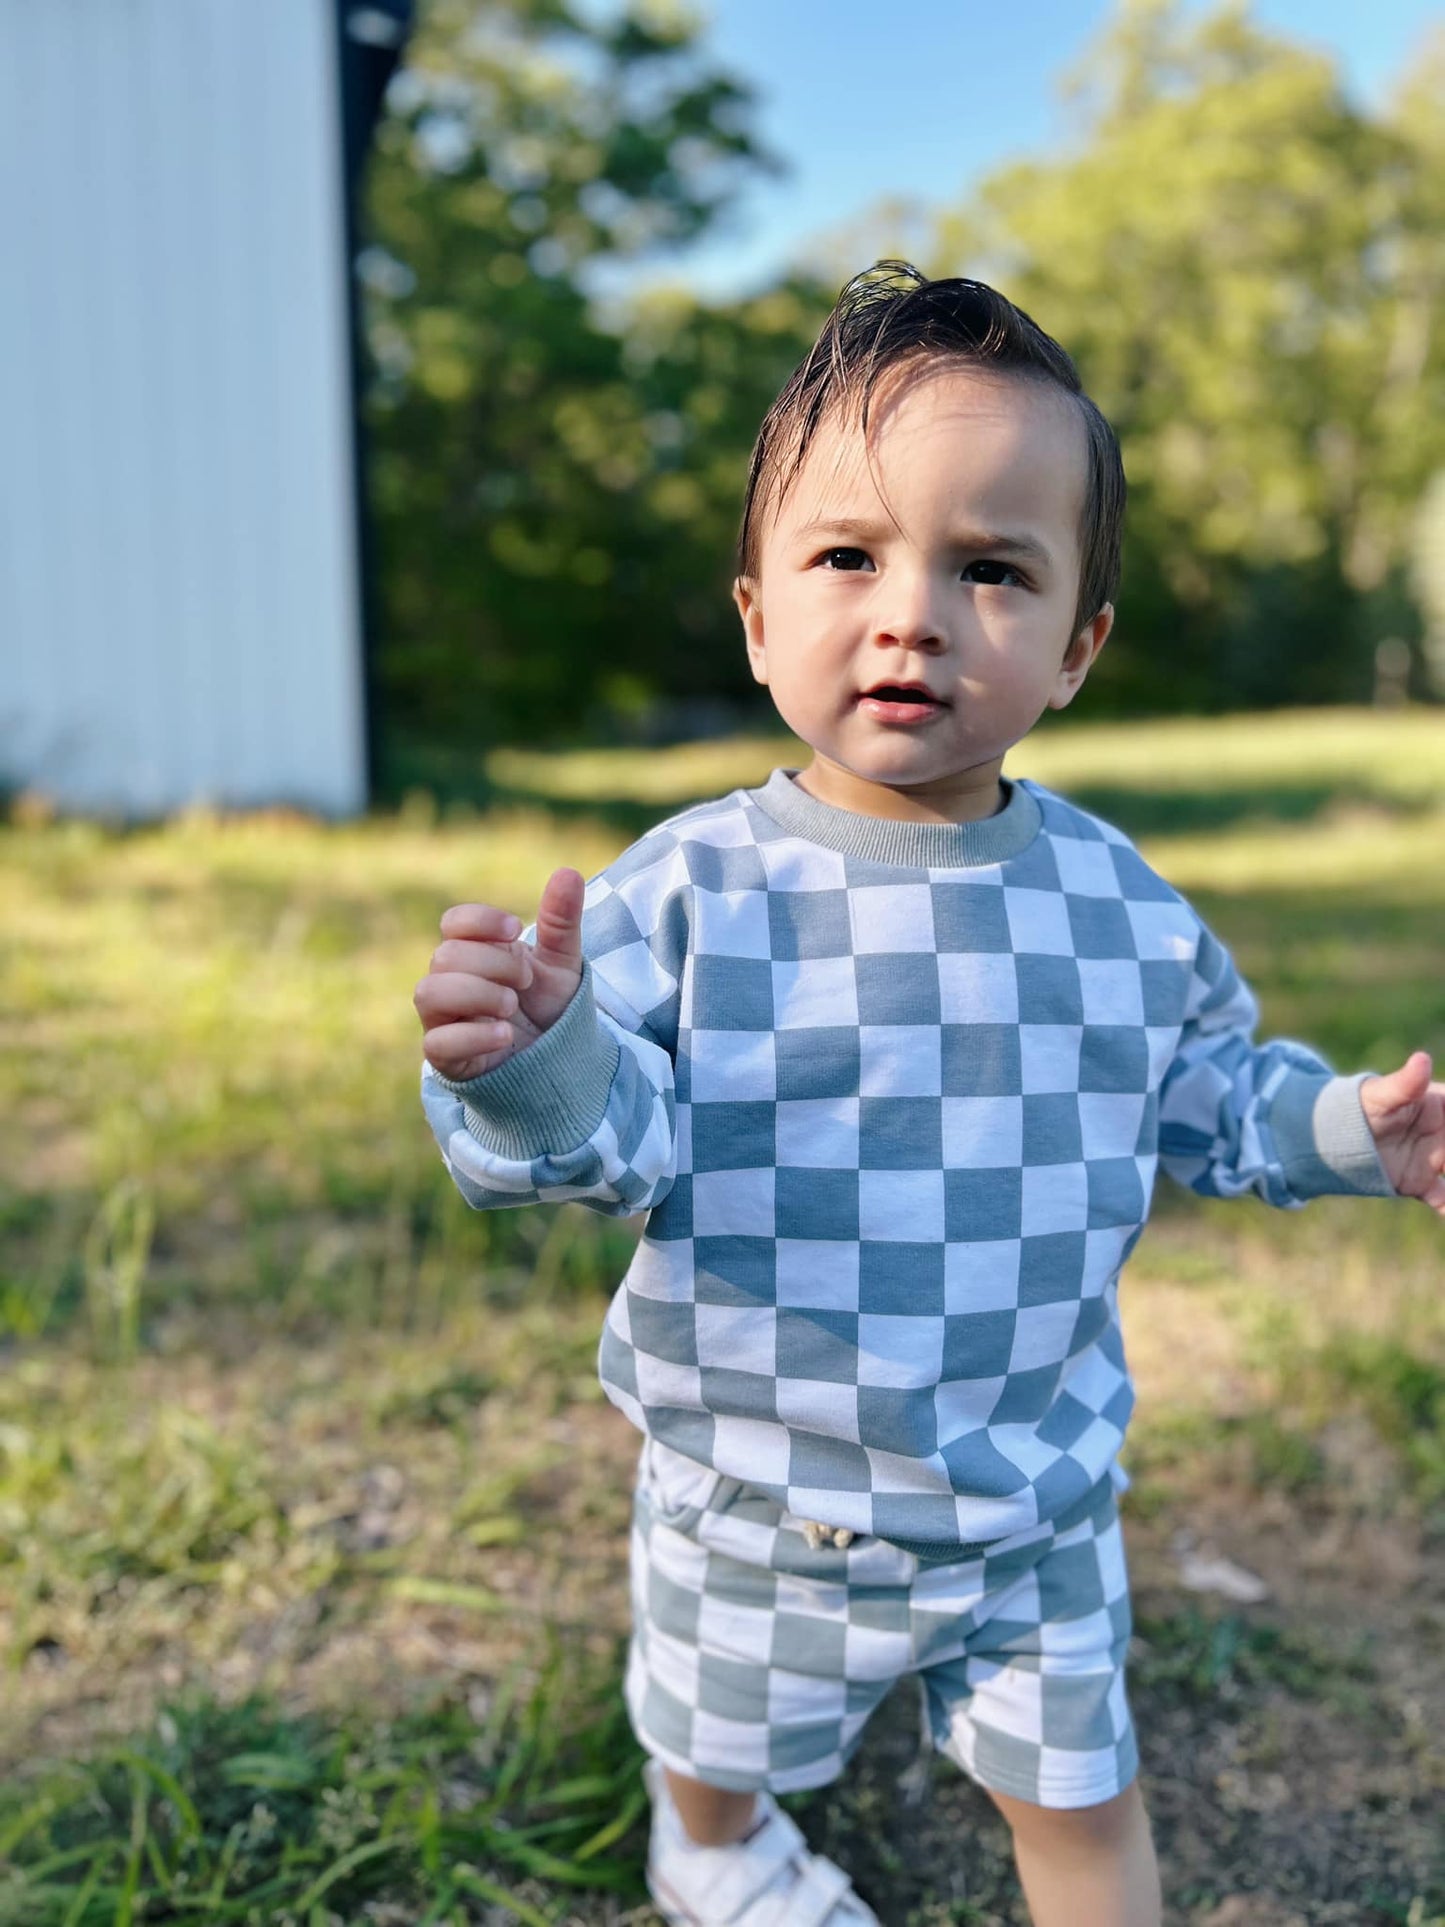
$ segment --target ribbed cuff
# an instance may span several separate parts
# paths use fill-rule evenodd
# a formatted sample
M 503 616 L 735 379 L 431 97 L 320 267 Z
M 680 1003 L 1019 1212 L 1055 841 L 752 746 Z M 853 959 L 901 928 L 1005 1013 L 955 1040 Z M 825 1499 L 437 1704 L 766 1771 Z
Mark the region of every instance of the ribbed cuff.
M 571 1151 L 587 1141 L 601 1123 L 620 1057 L 619 1045 L 598 1020 L 589 965 L 584 961 L 582 977 L 574 997 L 556 1022 L 529 1046 L 488 1073 L 460 1083 L 433 1072 L 437 1082 L 462 1099 L 468 1130 L 484 1147 L 499 1156 L 519 1161 Z
M 1392 1197 L 1398 1195 L 1383 1167 L 1360 1100 L 1360 1087 L 1370 1071 L 1347 1077 L 1319 1076 L 1303 1071 L 1292 1075 L 1271 1105 L 1270 1123 L 1288 1187 L 1299 1198 L 1341 1194 Z

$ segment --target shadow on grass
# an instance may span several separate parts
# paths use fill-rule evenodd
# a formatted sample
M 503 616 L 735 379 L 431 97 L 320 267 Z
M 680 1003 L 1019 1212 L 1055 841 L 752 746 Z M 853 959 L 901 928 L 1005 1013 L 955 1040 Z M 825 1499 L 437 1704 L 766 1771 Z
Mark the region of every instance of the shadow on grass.
M 1299 1629 L 1275 1625 L 1259 1614 L 1211 1611 L 1174 1594 L 1151 1599 L 1130 1666 L 1130 1699 L 1143 1753 L 1143 1786 L 1153 1814 L 1169 1919 L 1202 1923 L 1222 1918 L 1275 1920 L 1285 1901 L 1298 1910 L 1329 1902 L 1332 1910 L 1308 1918 L 1362 1924 L 1430 1920 L 1445 1894 L 1433 1849 L 1432 1792 L 1426 1784 L 1410 1787 L 1410 1756 L 1379 1699 L 1373 1665 L 1364 1643 L 1338 1653 Z M 905 1686 L 876 1715 L 858 1757 L 839 1785 L 794 1801 L 811 1843 L 843 1864 L 884 1919 L 918 1927 L 999 1927 L 1026 1922 L 1005 1825 L 987 1796 L 921 1738 L 916 1695 Z M 1265 1775 L 1268 1735 L 1311 1735 L 1319 1763 L 1366 1786 L 1374 1773 L 1407 1789 L 1395 1805 L 1363 1799 L 1341 1812 L 1309 1773 L 1271 1783 L 1273 1805 L 1243 1797 L 1245 1776 Z
M 1343 808 L 1362 808 L 1395 818 L 1419 814 L 1433 806 L 1430 798 L 1409 799 L 1363 784 L 1318 783 L 1260 784 L 1211 788 L 1161 789 L 1091 783 L 1062 788 L 1070 801 L 1123 829 L 1130 837 L 1226 833 L 1246 825 L 1299 827 L 1322 819 Z M 439 803 L 462 802 L 470 807 L 537 810 L 563 822 L 601 823 L 615 833 L 635 841 L 661 821 L 715 797 L 716 789 L 700 789 L 696 795 L 679 795 L 665 802 L 596 794 L 584 798 L 558 797 L 540 786 L 476 786 L 468 796 L 438 796 Z
M 1132 837 L 1228 832 L 1247 824 L 1301 826 L 1343 807 L 1364 807 L 1393 816 L 1412 815 L 1430 806 L 1428 797 L 1417 804 L 1364 784 L 1278 782 L 1214 788 L 1151 789 L 1119 785 L 1081 784 L 1066 791 L 1071 801 L 1125 830 Z

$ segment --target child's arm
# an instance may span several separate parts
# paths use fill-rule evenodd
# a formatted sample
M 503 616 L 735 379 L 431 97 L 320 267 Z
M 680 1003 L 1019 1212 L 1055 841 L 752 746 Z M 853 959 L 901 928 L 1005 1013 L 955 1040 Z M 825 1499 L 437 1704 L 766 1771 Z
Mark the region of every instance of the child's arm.
M 1313 1197 L 1330 1194 L 1395 1195 L 1393 1175 L 1382 1161 L 1361 1093 L 1367 1077 L 1338 1077 L 1311 1049 L 1286 1039 L 1254 1044 L 1258 1007 L 1221 943 L 1202 925 L 1184 1023 L 1176 1052 L 1163 1077 L 1160 1093 L 1159 1152 L 1161 1165 L 1175 1179 L 1204 1196 L 1235 1197 L 1252 1191 L 1277 1207 L 1297 1208 Z
M 475 1209 L 575 1199 L 605 1213 L 622 1215 L 650 1208 L 671 1186 L 675 1169 L 672 1059 L 620 997 L 612 997 L 625 1021 L 598 1007 L 596 979 L 582 952 L 583 879 L 574 871 L 561 870 L 550 878 L 539 907 L 534 944 L 521 941 L 519 919 L 485 904 L 456 905 L 442 917 L 443 942 L 413 997 L 425 1032 L 424 1108 L 458 1190 Z

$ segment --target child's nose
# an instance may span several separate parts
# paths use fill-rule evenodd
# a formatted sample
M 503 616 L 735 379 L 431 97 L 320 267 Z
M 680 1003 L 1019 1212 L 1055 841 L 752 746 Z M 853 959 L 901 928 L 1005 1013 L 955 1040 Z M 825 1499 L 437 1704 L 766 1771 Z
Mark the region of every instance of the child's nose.
M 947 632 L 935 585 L 925 579 L 895 580 L 891 585 L 892 593 L 876 612 L 875 639 L 880 645 L 916 649 L 937 649 L 944 646 Z

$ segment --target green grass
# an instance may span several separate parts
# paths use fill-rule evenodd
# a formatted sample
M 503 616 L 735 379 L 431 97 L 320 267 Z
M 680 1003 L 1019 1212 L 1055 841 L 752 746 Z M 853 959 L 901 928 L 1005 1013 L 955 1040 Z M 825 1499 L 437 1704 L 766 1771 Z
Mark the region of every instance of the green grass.
M 419 796 L 396 815 L 330 828 L 284 812 L 229 818 L 202 811 L 137 831 L 55 820 L 24 798 L 0 838 L 0 1339 L 0 1755 L 13 1767 L 0 1812 L 10 1869 L 0 1920 L 91 1923 L 177 1918 L 485 1920 L 489 1906 L 585 1920 L 565 1874 L 514 1852 L 529 1844 L 637 1895 L 636 1830 L 578 1858 L 636 1778 L 631 1742 L 605 1707 L 559 1716 L 556 1679 L 612 1682 L 625 1614 L 624 1548 L 631 1434 L 602 1403 L 592 1364 L 604 1300 L 625 1265 L 633 1231 L 577 1210 L 469 1215 L 452 1192 L 419 1112 L 419 1031 L 409 1002 L 447 903 L 481 896 L 530 912 L 552 866 L 601 867 L 639 823 L 797 758 L 785 738 L 643 754 L 495 755 L 480 776 L 507 802 L 486 814 L 438 812 Z M 1202 1202 L 1164 1188 L 1123 1292 L 1142 1401 L 1133 1441 L 1136 1519 L 1168 1525 L 1206 1488 L 1445 1523 L 1445 1302 L 1440 1224 L 1420 1209 L 1330 1199 L 1300 1214 Z M 1017 766 L 1116 816 L 1230 942 L 1261 997 L 1266 1030 L 1310 1038 L 1343 1068 L 1387 1068 L 1423 1045 L 1444 1065 L 1445 715 L 1330 714 L 1043 730 Z M 1163 1643 L 1183 1680 L 1225 1676 L 1245 1697 L 1290 1657 L 1187 1627 Z M 249 1785 L 235 1761 L 267 1755 L 294 1761 L 294 1785 Z M 477 1740 L 506 1677 L 525 1682 L 490 1742 Z
M 1134 1688 L 1160 1702 L 1178 1698 L 1235 1700 L 1263 1686 L 1278 1685 L 1304 1700 L 1318 1700 L 1330 1694 L 1343 1703 L 1344 1711 L 1359 1718 L 1369 1707 L 1361 1682 L 1371 1679 L 1371 1667 L 1364 1651 L 1342 1657 L 1299 1634 L 1255 1622 L 1234 1612 L 1210 1613 L 1192 1606 L 1166 1616 L 1140 1615 L 1136 1624 L 1138 1651 L 1133 1679 Z
M 204 1700 L 167 1707 L 144 1735 L 87 1763 L 28 1775 L 0 1791 L 0 1920 L 25 1927 L 110 1927 L 133 1922 L 235 1922 L 250 1927 L 363 1919 L 445 1924 L 474 1920 L 478 1904 L 539 1927 L 553 1918 L 547 1896 L 560 1889 L 640 1895 L 633 1856 L 620 1848 L 635 1832 L 644 1805 L 634 1744 L 626 1733 L 610 1671 L 586 1673 L 552 1654 L 538 1677 L 509 1676 L 493 1693 L 382 1724 L 355 1716 L 340 1724 L 292 1716 L 254 1699 L 226 1707 Z

